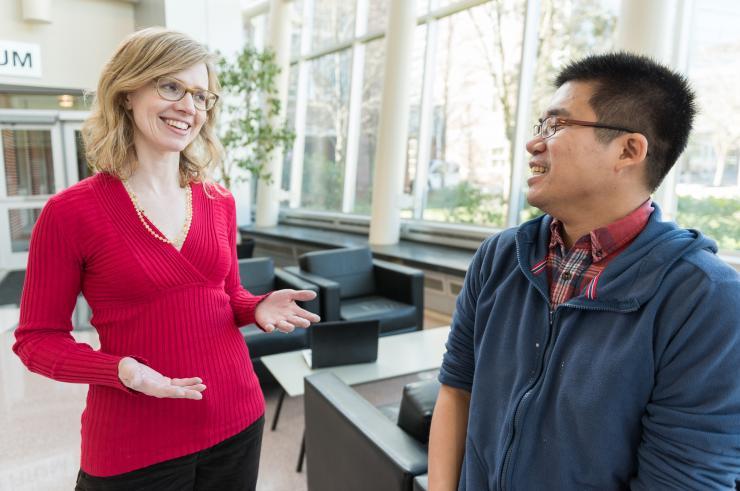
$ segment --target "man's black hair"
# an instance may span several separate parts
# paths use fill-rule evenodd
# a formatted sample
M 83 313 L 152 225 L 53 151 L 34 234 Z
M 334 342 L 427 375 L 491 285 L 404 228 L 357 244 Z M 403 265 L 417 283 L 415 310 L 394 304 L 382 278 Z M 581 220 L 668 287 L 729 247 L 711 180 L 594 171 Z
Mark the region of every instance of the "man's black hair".
M 555 86 L 559 87 L 568 82 L 585 82 L 594 84 L 594 92 L 589 101 L 600 122 L 629 128 L 641 133 L 647 138 L 649 151 L 647 161 L 647 185 L 651 191 L 656 189 L 686 147 L 695 114 L 695 96 L 685 77 L 647 57 L 623 52 L 589 56 L 566 66 L 556 78 Z M 605 143 L 621 134 L 611 130 L 597 129 L 597 137 Z

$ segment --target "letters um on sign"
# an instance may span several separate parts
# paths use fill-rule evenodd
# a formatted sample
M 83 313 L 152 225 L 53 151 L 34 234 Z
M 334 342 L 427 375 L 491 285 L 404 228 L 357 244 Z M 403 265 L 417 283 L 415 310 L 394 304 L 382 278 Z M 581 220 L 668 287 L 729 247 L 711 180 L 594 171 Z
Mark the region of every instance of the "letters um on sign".
M 26 63 L 28 63 L 28 68 L 32 68 L 32 57 L 30 52 L 23 53 L 13 50 L 11 55 L 7 49 L 3 49 L 5 50 L 0 50 L 0 66 L 5 66 L 12 62 L 12 66 L 19 67 L 26 67 Z

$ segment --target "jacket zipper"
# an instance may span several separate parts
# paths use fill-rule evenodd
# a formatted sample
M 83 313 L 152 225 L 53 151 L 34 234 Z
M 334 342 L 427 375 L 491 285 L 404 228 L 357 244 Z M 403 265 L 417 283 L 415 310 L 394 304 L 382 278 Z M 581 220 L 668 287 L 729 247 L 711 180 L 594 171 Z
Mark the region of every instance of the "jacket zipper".
M 512 456 L 514 440 L 516 436 L 519 414 L 524 403 L 533 393 L 535 388 L 539 383 L 544 372 L 545 362 L 557 337 L 554 332 L 554 322 L 556 311 L 548 310 L 549 327 L 545 347 L 538 368 L 538 372 L 529 386 L 520 398 L 515 408 L 512 425 L 507 442 L 507 447 L 500 475 L 499 484 L 499 489 L 502 491 L 506 488 L 505 484 L 505 480 Z
M 567 302 L 558 306 L 555 311 L 549 311 L 549 327 L 548 336 L 546 344 L 546 348 L 543 352 L 543 356 L 539 367 L 539 371 L 534 381 L 524 393 L 517 404 L 514 414 L 511 432 L 507 444 L 507 448 L 500 476 L 499 490 L 504 491 L 506 486 L 504 484 L 509 467 L 513 450 L 513 445 L 516 434 L 516 429 L 520 410 L 525 400 L 529 398 L 540 381 L 542 377 L 548 356 L 557 338 L 555 319 L 555 315 L 560 307 L 567 307 L 587 311 L 613 311 L 620 312 L 620 310 L 596 307 L 591 307 L 569 304 Z
M 511 430 L 507 439 L 507 447 L 501 471 L 499 477 L 499 490 L 504 491 L 506 487 L 504 484 L 509 467 L 511 462 L 514 442 L 519 414 L 525 400 L 531 396 L 541 379 L 545 370 L 546 362 L 557 337 L 555 319 L 557 311 L 560 307 L 568 307 L 580 310 L 624 312 L 629 312 L 629 309 L 614 309 L 582 306 L 570 304 L 566 302 L 558 306 L 554 311 L 549 309 L 549 292 L 545 293 L 532 279 L 521 265 L 523 264 L 521 260 L 518 241 L 515 242 L 517 261 L 524 273 L 528 278 L 534 288 L 539 291 L 548 306 L 548 316 L 549 324 L 548 335 L 540 362 L 537 375 L 517 403 L 514 413 Z

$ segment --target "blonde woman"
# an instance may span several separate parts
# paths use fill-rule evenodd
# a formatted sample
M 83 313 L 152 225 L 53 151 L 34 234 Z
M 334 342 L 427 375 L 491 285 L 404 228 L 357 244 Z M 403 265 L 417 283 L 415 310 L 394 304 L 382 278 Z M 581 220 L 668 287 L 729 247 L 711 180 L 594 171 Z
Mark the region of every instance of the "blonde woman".
M 49 199 L 33 231 L 14 350 L 30 370 L 56 380 L 89 384 L 87 405 L 82 417 L 81 465 L 76 489 L 157 489 L 255 489 L 265 404 L 238 326 L 255 322 L 267 332 L 307 327 L 319 318 L 297 306 L 295 302 L 312 299 L 314 292 L 283 290 L 255 297 L 240 286 L 235 250 L 235 206 L 231 194 L 206 180 L 221 152 L 214 130 L 218 85 L 209 53 L 203 46 L 181 33 L 148 28 L 125 39 L 101 74 L 92 113 L 83 130 L 89 162 L 97 173 Z M 70 317 L 80 291 L 90 304 L 102 347 L 97 351 L 72 339 Z

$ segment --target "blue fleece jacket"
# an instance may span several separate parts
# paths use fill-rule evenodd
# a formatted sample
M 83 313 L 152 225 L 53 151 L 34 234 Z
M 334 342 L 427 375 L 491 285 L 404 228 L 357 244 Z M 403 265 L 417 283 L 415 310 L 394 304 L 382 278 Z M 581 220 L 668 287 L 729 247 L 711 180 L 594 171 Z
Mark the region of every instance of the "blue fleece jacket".
M 601 274 L 592 300 L 581 294 L 550 312 L 548 305 L 549 292 L 546 273 L 533 274 L 532 267 L 546 257 L 551 217 L 544 216 L 485 240 L 474 257 L 459 298 L 440 375 L 442 384 L 471 391 L 469 421 L 460 490 L 591 490 L 630 489 L 636 490 L 731 489 L 740 471 L 740 278 L 737 272 L 716 257 L 716 244 L 698 233 L 661 220 L 657 206 L 644 230 Z

